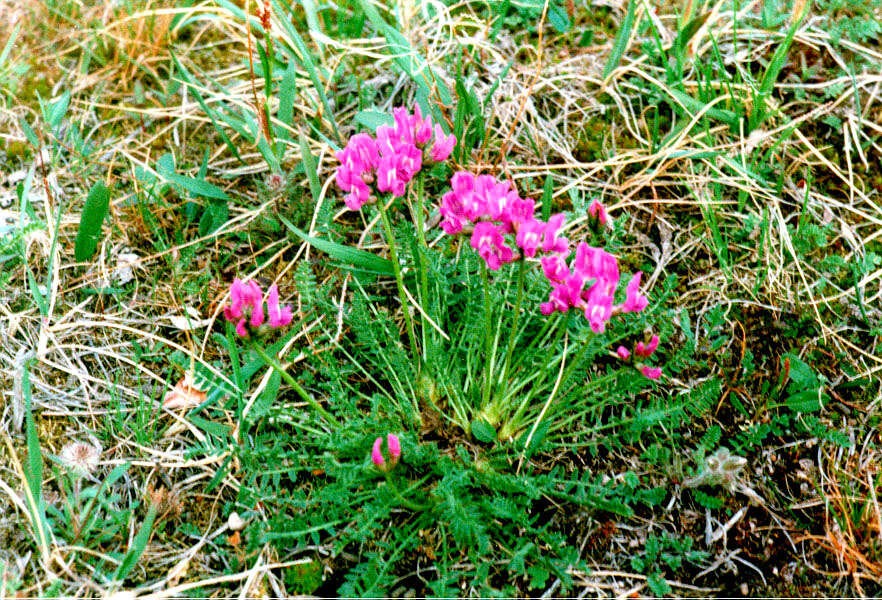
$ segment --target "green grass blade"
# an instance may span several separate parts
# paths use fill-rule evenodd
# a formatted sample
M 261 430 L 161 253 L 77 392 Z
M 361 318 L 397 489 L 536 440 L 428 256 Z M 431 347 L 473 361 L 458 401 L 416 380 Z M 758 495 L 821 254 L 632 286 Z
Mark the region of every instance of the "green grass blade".
M 433 94 L 429 84 L 439 81 L 434 72 L 425 59 L 412 47 L 407 39 L 394 27 L 389 25 L 372 3 L 367 0 L 357 0 L 360 6 L 374 27 L 385 37 L 389 47 L 388 52 L 399 67 L 420 89 L 425 98 L 430 98 Z M 452 102 L 452 97 L 444 85 L 437 85 L 435 88 L 442 103 L 449 106 Z
M 310 236 L 295 226 L 283 217 L 279 216 L 280 220 L 287 226 L 290 231 L 312 246 L 347 265 L 363 270 L 386 275 L 394 275 L 393 265 L 390 261 L 363 250 Z
M 188 88 L 194 95 L 196 99 L 203 111 L 209 118 L 215 131 L 219 134 L 228 148 L 240 163 L 245 164 L 238 152 L 238 150 L 224 130 L 219 126 L 216 116 L 216 112 L 208 107 L 193 77 L 183 66 L 179 61 L 175 53 L 171 51 L 170 55 Z
M 153 503 L 150 507 L 144 520 L 130 547 L 117 569 L 114 575 L 114 580 L 119 582 L 124 581 L 134 567 L 146 548 L 152 531 L 153 524 L 158 512 L 158 504 Z
M 332 108 L 327 96 L 324 85 L 319 75 L 316 61 L 300 35 L 289 20 L 282 18 L 280 22 L 289 36 L 296 46 L 298 62 L 303 66 L 310 78 L 324 108 L 326 117 L 330 122 L 338 142 L 342 139 Z M 278 1 L 273 0 L 279 15 L 284 14 L 282 6 Z M 289 13 L 293 12 L 290 6 L 286 5 Z
M 629 0 L 628 5 L 627 14 L 614 40 L 611 52 L 604 70 L 603 74 L 604 80 L 613 72 L 620 62 L 628 46 L 634 25 L 636 0 Z
M 306 173 L 311 193 L 315 202 L 319 202 L 321 187 L 317 171 L 317 165 L 315 157 L 310 152 L 307 139 L 305 135 L 301 133 L 299 139 L 304 169 Z
M 691 112 L 697 113 L 705 110 L 706 104 L 679 90 L 675 89 L 667 89 L 670 95 L 684 106 Z M 737 115 L 732 111 L 714 108 L 709 108 L 704 112 L 708 116 L 732 126 L 737 125 Z
M 10 52 L 23 24 L 23 20 L 18 22 L 12 32 L 3 49 L 0 53 L 0 68 L 3 67 L 8 57 Z

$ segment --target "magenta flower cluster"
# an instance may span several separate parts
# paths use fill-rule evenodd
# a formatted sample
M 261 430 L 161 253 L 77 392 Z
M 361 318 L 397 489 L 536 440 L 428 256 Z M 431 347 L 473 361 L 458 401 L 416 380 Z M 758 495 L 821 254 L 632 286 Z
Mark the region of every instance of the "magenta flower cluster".
M 470 244 L 484 260 L 491 270 L 498 270 L 501 265 L 516 260 L 519 256 L 512 247 L 506 245 L 505 234 L 513 234 L 515 246 L 531 259 L 539 252 L 555 255 L 566 254 L 569 250 L 568 239 L 557 236 L 565 218 L 563 214 L 555 214 L 546 223 L 534 217 L 535 205 L 532 199 L 522 199 L 508 181 L 499 181 L 491 175 L 476 175 L 462 171 L 454 174 L 451 180 L 451 190 L 443 195 L 440 210 L 443 219 L 440 225 L 447 234 L 471 233 Z
M 421 169 L 424 162 L 429 163 L 442 162 L 450 156 L 456 141 L 455 136 L 445 134 L 439 123 L 433 126 L 431 116 L 422 116 L 419 106 L 415 106 L 412 113 L 402 106 L 393 110 L 394 124 L 377 127 L 376 138 L 364 132 L 354 135 L 343 149 L 335 154 L 341 164 L 336 171 L 336 181 L 339 188 L 348 193 L 343 201 L 350 210 L 358 210 L 373 198 L 370 185 L 374 184 L 379 192 L 386 193 L 399 197 L 404 195 L 406 186 Z
M 467 172 L 457 172 L 451 179 L 451 190 L 443 196 L 440 208 L 442 229 L 449 235 L 471 232 L 470 244 L 485 261 L 489 269 L 498 270 L 502 264 L 514 261 L 519 257 L 514 248 L 506 244 L 505 234 L 512 234 L 515 246 L 528 258 L 535 258 L 539 253 L 543 272 L 553 288 L 548 301 L 539 307 L 546 316 L 556 311 L 566 312 L 573 307 L 583 311 L 593 331 L 603 333 L 606 323 L 614 314 L 641 311 L 647 306 L 647 298 L 639 293 L 640 273 L 636 274 L 628 285 L 626 300 L 615 306 L 613 296 L 620 279 L 617 260 L 613 255 L 582 242 L 577 245 L 574 260 L 569 265 L 566 260 L 571 251 L 568 238 L 558 235 L 566 217 L 561 213 L 553 215 L 546 222 L 536 218 L 534 202 L 530 199 L 522 199 L 507 181 L 499 181 L 491 175 L 476 176 Z M 592 204 L 592 216 L 605 223 L 606 214 L 601 204 Z
M 581 242 L 576 246 L 573 261 L 567 261 L 571 251 L 569 240 L 559 234 L 566 218 L 563 213 L 555 214 L 546 221 L 536 218 L 534 201 L 522 198 L 508 181 L 500 181 L 489 175 L 477 175 L 467 172 L 458 172 L 450 179 L 451 190 L 443 195 L 440 207 L 441 218 L 440 227 L 449 235 L 470 233 L 470 243 L 491 270 L 497 270 L 504 264 L 522 258 L 539 258 L 543 273 L 552 287 L 548 301 L 539 306 L 544 315 L 576 309 L 582 311 L 594 333 L 603 333 L 609 320 L 617 314 L 642 311 L 648 306 L 648 298 L 639 291 L 642 273 L 633 275 L 626 287 L 624 301 L 617 304 L 613 298 L 621 279 L 617 258 L 604 250 Z M 606 225 L 607 214 L 603 205 L 596 201 L 589 207 L 589 216 L 600 225 Z M 648 377 L 658 378 L 660 371 L 646 368 L 641 371 Z
M 227 321 L 235 324 L 236 333 L 241 337 L 247 337 L 267 322 L 270 328 L 278 328 L 290 324 L 293 318 L 292 309 L 288 306 L 280 306 L 278 289 L 275 284 L 271 285 L 265 297 L 261 288 L 255 281 L 242 282 L 239 278 L 235 278 L 230 290 L 230 304 L 224 308 L 223 313 Z

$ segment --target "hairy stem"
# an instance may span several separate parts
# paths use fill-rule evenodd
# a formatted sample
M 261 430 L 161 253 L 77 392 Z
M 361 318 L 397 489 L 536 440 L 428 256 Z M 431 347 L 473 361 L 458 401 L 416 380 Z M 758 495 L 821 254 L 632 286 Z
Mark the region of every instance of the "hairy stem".
M 509 367 L 517 335 L 520 314 L 523 297 L 526 260 L 522 257 L 519 263 L 517 283 L 517 291 L 512 328 L 510 332 L 505 359 L 502 371 L 502 376 L 499 384 L 504 386 L 507 379 Z
M 483 289 L 484 311 L 485 358 L 484 380 L 483 384 L 482 403 L 482 409 L 488 408 L 489 403 L 492 378 L 492 365 L 491 314 L 492 312 L 487 267 L 483 262 L 481 265 L 481 276 Z
M 423 311 L 427 311 L 428 291 L 427 260 L 428 247 L 425 236 L 424 225 L 424 176 L 421 171 L 417 177 L 417 198 L 414 221 L 420 246 L 418 253 L 418 257 L 420 266 L 420 294 L 419 299 L 422 304 Z M 429 329 L 425 315 L 421 313 L 423 344 L 422 352 L 424 361 L 426 359 L 428 350 L 425 337 Z
M 414 362 L 415 376 L 418 376 L 421 370 L 421 361 L 420 352 L 416 342 L 416 338 L 404 284 L 397 253 L 394 232 L 385 207 L 384 203 L 381 199 L 377 204 L 382 219 L 388 247 L 399 294 L 399 298 L 404 316 Z
M 294 388 L 298 395 L 330 423 L 339 428 L 341 424 L 329 413 L 309 394 L 300 385 L 283 367 L 277 358 L 267 353 L 265 349 L 256 342 L 252 340 L 252 347 L 255 351 L 264 361 L 270 367 L 276 369 L 289 385 Z

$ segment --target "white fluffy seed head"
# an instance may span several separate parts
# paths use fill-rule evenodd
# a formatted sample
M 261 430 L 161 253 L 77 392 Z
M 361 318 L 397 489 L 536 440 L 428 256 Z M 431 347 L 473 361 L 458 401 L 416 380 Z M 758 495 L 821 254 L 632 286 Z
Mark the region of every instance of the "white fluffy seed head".
M 79 475 L 91 475 L 97 468 L 101 452 L 101 448 L 85 442 L 73 442 L 66 445 L 61 451 L 60 458 L 65 467 Z
M 238 531 L 243 529 L 245 525 L 244 521 L 237 512 L 232 512 L 228 518 L 228 528 L 232 531 Z

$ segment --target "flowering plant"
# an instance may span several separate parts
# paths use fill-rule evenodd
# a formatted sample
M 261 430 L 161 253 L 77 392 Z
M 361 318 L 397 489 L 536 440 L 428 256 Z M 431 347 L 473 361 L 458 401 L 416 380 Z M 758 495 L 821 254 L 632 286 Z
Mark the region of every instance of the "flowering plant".
M 500 436 L 507 438 L 524 429 L 529 419 L 538 416 L 526 401 L 515 402 L 507 389 L 513 369 L 524 367 L 515 351 L 522 336 L 521 315 L 535 312 L 546 320 L 546 331 L 556 331 L 552 346 L 559 344 L 574 314 L 581 315 L 593 335 L 604 335 L 614 317 L 645 311 L 650 301 L 640 290 L 642 275 L 639 271 L 623 281 L 617 257 L 604 249 L 569 239 L 566 214 L 559 213 L 540 218 L 535 201 L 521 197 L 513 183 L 489 175 L 460 170 L 452 175 L 438 205 L 442 235 L 454 240 L 462 238 L 481 260 L 479 292 L 483 299 L 483 343 L 479 349 L 469 341 L 474 354 L 466 360 L 471 364 L 483 363 L 477 381 L 466 381 L 465 388 L 477 391 L 470 401 L 448 393 L 447 403 L 453 403 L 454 420 L 467 430 L 489 431 L 501 425 Z M 435 300 L 429 292 L 429 270 L 440 268 L 438 250 L 427 243 L 424 165 L 446 160 L 457 141 L 417 108 L 412 112 L 396 107 L 393 124 L 379 126 L 374 137 L 364 132 L 354 135 L 336 157 L 341 161 L 334 177 L 339 188 L 346 193 L 344 204 L 352 210 L 363 210 L 366 205 L 376 205 L 382 221 L 398 291 L 412 363 L 410 379 L 433 404 L 439 402 L 437 381 L 447 379 L 442 366 L 430 358 L 430 348 L 450 339 L 441 328 L 446 316 L 432 309 Z M 413 264 L 398 259 L 403 246 L 398 242 L 388 208 L 405 197 L 418 242 Z M 622 346 L 613 355 L 651 379 L 659 379 L 662 369 L 645 364 L 658 345 L 657 335 L 647 344 L 639 342 L 632 353 Z M 596 230 L 610 225 L 607 209 L 597 200 L 588 209 L 589 224 Z M 523 305 L 525 296 L 532 297 L 539 281 L 545 281 L 547 298 L 530 309 Z M 492 291 L 502 284 L 516 292 L 513 308 Z M 412 403 L 415 421 L 421 420 L 419 403 Z M 504 266 L 517 262 L 516 274 L 509 274 Z M 415 273 L 412 284 L 405 285 L 405 274 Z M 570 356 L 569 376 L 578 360 L 571 360 L 580 354 Z M 557 358 L 560 350 L 555 346 L 552 356 Z M 500 340 L 507 328 L 507 342 Z

